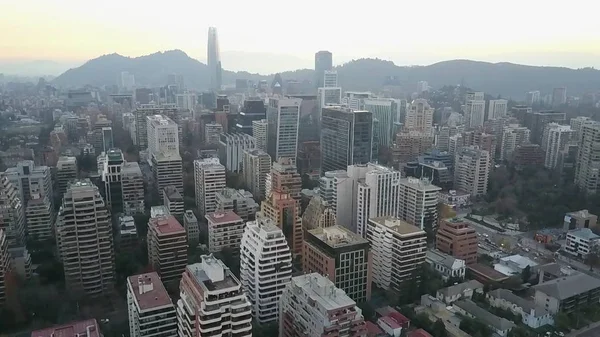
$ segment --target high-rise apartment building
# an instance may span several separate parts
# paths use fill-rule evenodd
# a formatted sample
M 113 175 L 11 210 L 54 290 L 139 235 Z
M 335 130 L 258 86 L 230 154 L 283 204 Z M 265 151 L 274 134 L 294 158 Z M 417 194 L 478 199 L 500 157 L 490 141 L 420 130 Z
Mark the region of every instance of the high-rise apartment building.
M 396 101 L 392 99 L 380 98 L 363 99 L 364 109 L 372 114 L 372 119 L 376 119 L 378 121 L 377 126 L 377 133 L 379 136 L 379 144 L 383 146 L 389 147 L 393 140 L 392 128 L 398 108 Z
M 540 91 L 531 91 L 526 93 L 526 98 L 525 102 L 529 105 L 531 105 L 538 104 L 541 100 L 541 95 Z
M 413 161 L 420 155 L 427 151 L 432 149 L 434 142 L 434 136 L 432 132 L 427 133 L 418 131 L 403 129 L 396 134 L 395 141 L 390 149 L 391 151 L 391 158 L 393 166 L 399 168 L 404 164 L 408 162 Z
M 267 143 L 267 151 L 274 161 L 281 157 L 296 159 L 297 155 L 300 107 L 301 99 L 295 98 L 285 98 L 273 97 L 269 99 L 269 105 L 267 111 L 268 128 Z
M 4 305 L 6 299 L 7 291 L 6 287 L 8 282 L 7 282 L 11 272 L 11 258 L 8 250 L 9 244 L 5 230 L 2 228 L 0 228 L 0 305 Z
M 101 131 L 102 141 L 102 152 L 106 152 L 114 147 L 113 132 L 112 127 L 108 126 L 109 127 L 102 127 Z
M 529 110 L 526 112 L 523 125 L 527 127 L 531 132 L 530 139 L 532 143 L 541 145 L 544 131 L 547 124 L 554 122 L 561 124 L 564 124 L 566 121 L 566 113 L 562 112 L 552 111 L 547 111 L 531 112 L 530 107 Z
M 348 165 L 361 164 L 365 164 L 371 161 L 373 118 L 373 114 L 368 111 L 355 111 L 347 108 L 337 107 L 330 107 L 322 109 L 321 148 L 321 168 L 323 172 L 345 169 Z
M 477 261 L 478 240 L 476 231 L 465 222 L 458 219 L 445 219 L 441 221 L 436 234 L 435 248 L 456 258 L 464 260 L 468 264 L 476 263 Z
M 482 150 L 476 146 L 468 146 L 460 148 L 457 152 L 454 171 L 455 177 L 454 186 L 456 190 L 460 190 L 469 193 L 473 197 L 484 195 L 487 191 L 489 173 L 491 168 L 490 161 L 490 155 L 488 151 Z
M 242 189 L 238 190 L 231 188 L 225 188 L 216 194 L 216 208 L 217 212 L 233 211 L 245 221 L 253 220 L 255 215 L 259 208 L 259 204 L 255 202 L 251 193 Z
M 324 75 L 324 80 L 323 87 L 327 88 L 334 87 L 339 87 L 338 82 L 338 76 L 337 71 L 333 70 L 325 70 Z
M 0 174 L 0 229 L 3 230 L 7 240 L 9 247 L 22 247 L 25 243 L 25 231 L 26 233 L 23 206 L 17 189 L 8 179 L 4 174 Z
M 208 222 L 208 249 L 210 253 L 214 253 L 222 251 L 226 249 L 230 250 L 235 253 L 239 252 L 241 240 L 245 225 L 244 220 L 233 211 L 218 211 L 213 213 L 209 213 L 205 216 Z
M 555 88 L 553 89 L 552 98 L 552 104 L 555 108 L 556 107 L 563 105 L 567 103 L 567 88 L 565 87 L 558 87 L 560 88 Z
M 310 200 L 306 208 L 302 214 L 302 226 L 305 231 L 309 229 L 322 228 L 326 228 L 334 226 L 336 222 L 336 217 L 334 212 L 332 208 L 319 196 L 313 196 Z
M 56 226 L 56 239 L 60 258 L 64 268 L 66 286 L 72 291 L 80 291 L 89 296 L 105 296 L 113 290 L 115 279 L 115 265 L 112 226 L 109 212 L 98 189 L 89 179 L 72 182 L 68 187 L 63 199 Z
M 237 173 L 242 171 L 243 152 L 247 150 L 251 150 L 256 148 L 256 143 L 254 138 L 247 134 L 239 133 L 237 134 L 224 133 L 220 134 L 219 149 L 220 162 L 225 166 L 228 171 Z
M 244 183 L 247 188 L 257 200 L 263 200 L 266 196 L 266 184 L 267 176 L 271 169 L 271 158 L 264 150 L 258 149 L 244 151 L 242 163 Z
M 581 190 L 588 194 L 591 194 L 600 192 L 600 123 L 594 123 L 592 124 L 587 124 L 582 127 L 581 136 L 579 143 L 579 149 L 575 166 L 575 182 Z
M 179 221 L 183 221 L 184 207 L 184 200 L 182 195 L 175 186 L 166 186 L 163 190 L 163 195 L 162 197 L 163 201 L 163 205 L 166 206 L 170 214 L 176 217 Z
M 341 226 L 333 226 L 325 228 L 317 228 L 306 231 L 303 254 L 303 273 L 317 273 L 324 275 L 332 281 L 336 287 L 344 290 L 351 299 L 359 303 L 370 301 L 371 293 L 372 272 L 371 268 L 372 260 L 369 241 Z
M 256 149 L 259 149 L 263 151 L 267 151 L 267 147 L 268 125 L 268 121 L 265 119 L 258 120 L 252 121 L 252 133 L 255 140 L 255 145 Z
M 180 284 L 180 298 L 177 302 L 178 332 L 178 337 L 225 336 L 252 337 L 252 318 L 251 307 L 246 295 L 242 289 L 240 282 L 225 264 L 211 255 L 203 255 L 202 262 L 189 265 L 185 268 Z
M 574 131 L 573 140 L 579 143 L 581 139 L 583 126 L 587 124 L 593 124 L 596 122 L 589 117 L 582 116 L 578 116 L 574 118 L 571 118 L 570 122 L 569 122 L 572 130 Z
M 414 275 L 414 271 L 426 260 L 427 242 L 425 231 L 402 220 L 391 217 L 377 217 L 369 219 L 366 238 L 370 241 L 372 249 L 373 259 L 373 282 L 379 287 L 383 289 L 392 289 L 396 291 L 400 290 L 406 285 L 405 282 L 411 279 Z
M 152 104 L 148 104 L 136 109 L 133 113 L 135 118 L 135 123 L 130 131 L 131 131 L 133 143 L 134 142 L 140 150 L 146 150 L 148 147 L 148 122 L 147 117 L 150 116 L 161 115 L 175 117 L 178 115 L 178 110 L 176 107 L 166 106 L 157 106 Z
M 403 127 L 408 130 L 412 130 L 421 132 L 426 133 L 431 133 L 433 124 L 433 116 L 434 110 L 425 99 L 416 99 L 408 106 L 404 123 Z
M 148 153 L 151 159 L 153 173 L 155 186 L 155 195 L 159 197 L 162 202 L 163 191 L 166 186 L 175 186 L 180 193 L 183 193 L 183 174 L 182 159 L 179 153 L 179 127 L 173 120 L 163 115 L 153 115 L 147 117 L 147 131 Z
M 121 168 L 122 200 L 123 204 L 123 211 L 125 215 L 132 215 L 144 212 L 145 209 L 144 180 L 141 170 L 137 162 L 124 162 Z
M 193 211 L 191 210 L 186 210 L 184 214 L 184 226 L 190 246 L 199 242 L 199 230 L 198 221 Z
M 355 219 L 353 215 L 353 197 L 355 181 L 349 177 L 348 173 L 345 169 L 334 171 L 326 172 L 320 179 L 319 193 L 321 198 L 331 209 L 335 218 L 335 224 L 340 225 L 356 232 L 356 228 L 352 226 Z M 362 165 L 361 166 L 366 167 L 366 165 Z
M 277 191 L 273 191 L 261 204 L 261 209 L 260 214 L 257 214 L 257 218 L 261 216 L 270 219 L 285 233 L 285 237 L 291 249 L 295 265 L 297 268 L 301 262 L 303 239 L 303 232 L 300 214 L 301 211 L 299 201 L 295 200 L 289 193 L 284 193 Z
M 560 125 L 557 123 L 548 123 L 545 128 L 541 144 L 542 148 L 545 152 L 545 168 L 554 169 L 559 162 L 560 153 L 562 152 L 566 144 L 574 140 L 575 131 L 568 125 Z
M 147 241 L 148 249 L 148 260 L 154 271 L 156 271 L 162 280 L 166 283 L 179 281 L 187 263 L 187 251 L 188 247 L 187 240 L 187 236 L 185 230 L 173 215 L 169 215 L 150 218 L 148 225 Z
M 242 239 L 240 257 L 240 279 L 244 290 L 247 295 L 252 307 L 252 314 L 256 321 L 261 324 L 276 321 L 279 317 L 279 306 L 281 296 L 285 288 L 290 281 L 292 272 L 292 256 L 284 234 L 270 219 L 257 218 L 257 220 L 246 225 Z
M 112 149 L 103 154 L 104 159 L 101 160 L 102 164 L 101 179 L 104 186 L 103 193 L 106 203 L 106 205 L 114 214 L 123 212 L 122 182 L 121 179 L 122 168 L 124 161 L 124 156 L 120 149 Z
M 504 118 L 507 114 L 507 110 L 508 101 L 504 99 L 498 99 L 489 101 L 487 119 L 493 119 Z
M 258 97 L 252 97 L 244 100 L 243 106 L 240 111 L 237 118 L 235 130 L 239 133 L 244 133 L 253 136 L 258 140 L 260 137 L 254 128 L 255 122 L 264 121 L 265 128 L 264 131 L 264 139 L 266 139 L 266 107 L 263 99 Z M 260 148 L 266 151 L 266 140 L 264 146 Z
M 67 189 L 69 182 L 76 179 L 77 177 L 78 170 L 76 157 L 61 156 L 58 160 L 56 170 L 56 184 L 58 188 L 59 196 L 62 198 Z
M 159 276 L 155 271 L 150 273 L 130 276 L 127 279 L 127 298 L 130 334 L 131 337 L 169 337 L 177 335 L 177 317 L 174 305 Z
M 332 335 L 342 337 L 350 337 L 367 336 L 367 329 L 361 309 L 356 306 L 356 302 L 349 297 L 344 291 L 336 287 L 329 279 L 317 273 L 312 273 L 298 276 L 293 278 L 282 296 L 280 307 L 279 336 L 284 337 L 306 336 L 323 337 Z
M 29 202 L 26 207 L 25 214 L 27 221 L 27 232 L 29 237 L 35 240 L 42 240 L 52 238 L 54 235 L 55 230 L 56 214 L 51 203 L 47 197 L 34 197 Z
M 226 187 L 226 176 L 225 167 L 221 164 L 217 158 L 208 158 L 201 160 L 194 160 L 195 191 L 196 205 L 201 215 L 205 215 L 216 210 L 216 194 L 224 188 Z
M 35 165 L 34 161 L 27 160 L 19 162 L 16 167 L 7 168 L 4 174 L 19 192 L 19 197 L 25 206 L 32 197 L 32 195 L 38 195 L 41 197 L 46 197 L 53 201 L 52 179 L 50 169 L 48 166 L 39 166 Z
M 520 145 L 529 143 L 530 139 L 530 131 L 529 129 L 518 124 L 510 124 L 505 126 L 503 130 L 500 149 L 500 160 L 511 160 L 514 152 L 516 148 Z
M 223 127 L 221 124 L 215 122 L 211 122 L 206 124 L 205 123 L 204 132 L 205 142 L 206 144 L 210 144 L 217 145 L 219 142 L 219 135 L 224 132 Z
M 314 82 L 315 88 L 325 87 L 324 86 L 325 71 L 331 71 L 333 66 L 332 57 L 332 53 L 328 51 L 320 51 L 315 54 L 315 77 Z
M 438 214 L 437 210 L 438 200 L 438 193 L 443 189 L 430 183 L 427 178 L 423 179 L 410 177 L 400 179 L 399 188 L 399 203 L 397 217 L 431 234 L 437 226 Z
M 484 92 L 468 92 L 466 95 L 464 111 L 465 121 L 467 128 L 473 128 L 482 127 L 485 120 L 485 107 Z
M 220 56 L 220 52 L 216 27 L 209 27 L 208 34 L 207 59 L 207 65 L 209 70 L 210 80 L 210 89 L 217 92 L 221 90 L 222 80 L 222 69 Z
M 280 158 L 273 163 L 270 172 L 267 176 L 265 186 L 267 199 L 272 191 L 276 191 L 284 193 L 290 193 L 293 198 L 300 201 L 301 194 L 300 196 L 301 190 L 302 180 L 299 173 L 297 171 L 295 160 L 291 158 Z

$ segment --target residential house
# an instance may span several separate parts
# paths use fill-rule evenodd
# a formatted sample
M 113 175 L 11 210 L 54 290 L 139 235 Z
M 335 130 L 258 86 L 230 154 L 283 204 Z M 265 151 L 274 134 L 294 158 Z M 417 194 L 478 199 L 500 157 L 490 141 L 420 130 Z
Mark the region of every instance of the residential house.
M 437 291 L 436 296 L 437 299 L 449 305 L 456 301 L 463 299 L 471 299 L 474 292 L 483 293 L 483 284 L 475 280 L 471 280 L 465 282 L 444 288 Z
M 492 329 L 492 332 L 502 337 L 506 337 L 508 334 L 516 325 L 512 322 L 504 318 L 499 317 L 480 307 L 472 301 L 468 299 L 457 301 L 453 304 L 453 309 L 464 315 L 475 319 L 485 324 Z
M 465 260 L 459 259 L 444 253 L 438 250 L 428 250 L 426 254 L 426 261 L 431 267 L 433 269 L 442 275 L 442 279 L 446 281 L 451 278 L 457 278 L 464 279 L 466 271 L 466 264 Z
M 497 289 L 490 292 L 486 296 L 490 304 L 494 307 L 498 307 L 504 309 L 509 310 L 515 314 L 521 315 L 523 324 L 535 329 L 545 325 L 553 325 L 554 323 L 553 315 L 546 309 L 538 305 L 534 302 L 525 299 L 516 295 L 508 289 Z
M 579 273 L 572 275 L 558 278 L 539 284 L 534 287 L 535 291 L 535 303 L 540 306 L 546 309 L 553 314 L 560 312 L 570 313 L 576 310 L 576 308 L 592 304 L 598 304 L 600 299 L 600 280 L 583 273 Z

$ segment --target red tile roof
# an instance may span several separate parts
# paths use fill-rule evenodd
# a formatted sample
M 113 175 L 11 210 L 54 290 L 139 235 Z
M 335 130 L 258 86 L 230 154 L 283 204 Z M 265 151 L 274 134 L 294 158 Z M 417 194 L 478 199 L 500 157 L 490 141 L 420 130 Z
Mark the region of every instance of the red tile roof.
M 181 233 L 181 232 L 185 233 L 185 230 L 181 224 L 177 220 L 174 216 L 168 215 L 150 219 L 150 222 L 152 226 L 156 227 L 158 234 L 168 234 Z
M 89 319 L 83 321 L 73 322 L 68 324 L 56 326 L 40 330 L 32 331 L 31 337 L 76 337 L 80 334 L 87 337 L 99 337 L 100 335 L 99 328 L 96 319 Z M 89 329 L 89 336 L 87 333 Z
M 466 266 L 466 267 L 476 274 L 481 276 L 487 280 L 498 281 L 503 281 L 509 277 L 505 275 L 488 266 L 478 263 L 477 263 Z
M 410 320 L 406 317 L 400 313 L 396 311 L 395 311 L 388 313 L 388 316 L 392 318 L 401 325 L 403 325 L 406 323 L 410 322 Z
M 373 323 L 369 321 L 367 321 L 366 324 L 367 332 L 367 336 L 370 337 L 376 337 L 382 334 L 385 334 L 383 330 L 380 327 Z
M 380 318 L 381 321 L 395 330 L 396 329 L 401 328 L 401 325 L 394 319 L 388 316 L 385 316 Z
M 152 273 L 141 274 L 128 277 L 128 287 L 130 287 L 141 311 L 147 310 L 168 305 L 172 305 L 172 301 L 165 288 L 160 278 L 156 272 L 150 272 Z M 144 292 L 140 294 L 140 285 L 143 285 Z
M 408 337 L 434 337 L 426 331 L 422 329 L 418 329 L 413 331 L 408 334 Z
M 242 218 L 232 211 L 227 211 L 223 212 L 219 212 L 209 213 L 205 216 L 209 223 L 209 227 L 211 225 L 224 224 L 236 222 L 243 222 Z

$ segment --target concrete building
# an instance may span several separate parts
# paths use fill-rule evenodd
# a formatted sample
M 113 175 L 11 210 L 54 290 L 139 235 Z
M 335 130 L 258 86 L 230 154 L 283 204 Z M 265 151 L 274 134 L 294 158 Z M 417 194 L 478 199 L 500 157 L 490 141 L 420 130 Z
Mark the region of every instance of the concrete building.
M 9 280 L 11 271 L 11 258 L 9 254 L 8 248 L 9 244 L 6 233 L 4 229 L 0 228 L 0 305 L 4 305 L 6 300 L 7 290 L 7 281 Z
M 371 124 L 378 129 L 375 132 L 379 135 L 379 145 L 389 147 L 393 140 L 392 128 L 394 123 L 394 119 L 397 117 L 398 105 L 395 100 L 387 98 L 368 98 L 363 100 L 364 109 L 372 115 L 371 119 L 380 122 L 377 124 Z M 349 163 L 346 165 L 359 164 L 364 164 L 360 162 L 355 163 Z M 340 168 L 333 168 L 328 170 L 342 169 Z
M 23 206 L 17 189 L 8 179 L 5 175 L 0 175 L 0 229 L 4 230 L 7 242 L 10 247 L 21 247 L 25 245 L 25 235 L 26 231 Z
M 509 310 L 516 315 L 520 315 L 522 319 L 522 323 L 533 329 L 536 329 L 545 325 L 554 325 L 553 315 L 546 309 L 535 304 L 535 302 L 527 300 L 514 294 L 514 293 L 506 289 L 497 289 L 487 293 L 486 297 L 492 307 L 501 308 L 505 310 Z
M 163 190 L 168 186 L 175 186 L 179 193 L 183 193 L 183 174 L 182 159 L 179 153 L 179 127 L 174 121 L 167 117 L 162 115 L 147 116 L 147 134 L 148 152 L 151 162 L 155 185 L 155 192 L 162 202 Z
M 482 127 L 485 120 L 485 107 L 484 92 L 467 92 L 465 100 L 464 113 L 465 119 L 465 123 L 467 128 L 473 128 Z
M 539 168 L 543 167 L 545 162 L 545 153 L 542 149 L 540 145 L 536 144 L 523 144 L 516 147 L 513 153 L 512 161 L 517 169 L 522 169 L 526 167 Z
M 219 146 L 220 162 L 223 163 L 228 171 L 237 173 L 242 171 L 242 164 L 244 151 L 256 149 L 256 141 L 252 136 L 241 133 L 235 134 L 223 133 L 219 135 Z
M 67 189 L 69 182 L 77 178 L 78 170 L 76 157 L 61 156 L 58 160 L 56 170 L 56 183 L 58 190 L 58 195 L 62 198 Z
M 354 182 L 355 181 L 348 176 L 348 172 L 345 170 L 340 170 L 327 172 L 319 179 L 319 193 L 320 197 L 331 209 L 335 218 L 335 224 L 343 226 L 351 230 L 353 230 L 352 222 L 354 221 L 352 211 L 352 195 Z M 338 200 L 346 200 L 346 202 L 342 204 L 338 204 Z
M 127 298 L 129 321 L 130 337 L 168 337 L 177 335 L 177 317 L 174 305 L 159 276 L 155 271 L 150 273 L 130 276 L 127 279 Z
M 202 262 L 189 265 L 185 268 L 180 284 L 180 298 L 177 302 L 178 336 L 183 337 L 198 337 L 208 335 L 229 335 L 243 337 L 252 337 L 252 319 L 251 308 L 246 295 L 242 289 L 240 282 L 224 263 L 210 255 L 203 255 Z
M 224 166 L 220 164 L 219 160 L 215 158 L 208 158 L 201 160 L 194 160 L 194 167 L 195 191 L 195 197 L 196 205 L 201 215 L 205 215 L 216 210 L 216 194 L 224 188 L 226 187 L 226 170 Z
M 60 258 L 64 268 L 66 286 L 72 291 L 80 291 L 87 296 L 93 297 L 98 296 L 107 296 L 113 289 L 115 281 L 115 265 L 112 226 L 109 212 L 98 189 L 91 181 L 86 179 L 73 182 L 68 187 L 63 199 L 56 226 L 56 239 Z
M 322 109 L 322 116 L 321 139 L 320 143 L 321 149 L 321 171 L 323 172 L 344 169 L 349 165 L 358 164 L 365 164 L 371 161 L 373 119 L 374 117 L 373 113 L 369 111 L 363 111 L 340 107 L 327 107 Z M 390 133 L 389 129 L 387 132 L 387 142 L 389 143 Z M 391 128 L 391 120 L 387 127 Z
M 597 226 L 598 216 L 589 212 L 587 209 L 578 211 L 572 212 L 565 214 L 564 220 L 564 224 L 563 228 L 565 232 L 575 229 L 584 228 L 593 228 Z
M 526 93 L 526 98 L 525 102 L 529 105 L 539 104 L 539 103 L 541 100 L 541 95 L 540 91 L 536 90 L 537 91 L 530 91 Z
M 270 97 L 267 112 L 268 127 L 267 146 L 267 151 L 273 160 L 278 160 L 280 157 L 296 159 L 297 155 L 298 141 L 298 135 L 300 108 L 301 99 L 295 98 L 288 98 Z
M 266 180 L 271 168 L 271 158 L 264 150 L 258 149 L 244 151 L 242 162 L 244 182 L 247 189 L 251 192 L 255 199 L 260 200 L 264 199 L 266 196 Z
M 145 212 L 145 201 L 144 178 L 138 163 L 134 162 L 125 162 L 121 167 L 121 178 L 122 192 L 123 212 L 127 215 L 133 215 Z
M 532 112 L 530 110 L 526 112 L 524 118 L 523 125 L 528 128 L 531 132 L 530 138 L 532 143 L 537 144 L 541 144 L 545 128 L 547 124 L 554 122 L 561 124 L 566 123 L 566 113 L 562 112 L 552 111 L 544 111 Z
M 475 293 L 483 294 L 484 286 L 483 284 L 475 280 L 470 280 L 457 284 L 456 284 L 437 290 L 436 294 L 436 298 L 441 301 L 445 303 L 446 305 L 450 305 L 455 302 L 459 300 L 471 299 Z
M 188 240 L 188 244 L 191 246 L 199 242 L 199 228 L 198 221 L 192 210 L 186 210 L 184 214 L 184 228 L 186 232 Z
M 333 226 L 325 228 L 317 228 L 306 231 L 303 252 L 303 273 L 318 273 L 327 277 L 340 289 L 344 290 L 349 297 L 358 303 L 370 301 L 371 295 L 372 271 L 372 256 L 369 241 L 341 226 Z
M 55 229 L 56 213 L 55 213 L 51 203 L 47 197 L 39 197 L 33 196 L 33 197 L 26 206 L 25 215 L 27 222 L 27 232 L 29 237 L 35 240 L 42 240 L 54 237 Z
M 283 193 L 275 191 L 270 194 L 268 198 L 261 203 L 261 211 L 257 213 L 257 217 L 264 217 L 272 220 L 275 225 L 284 231 L 287 242 L 290 247 L 297 269 L 301 261 L 303 242 L 303 232 L 302 223 L 300 215 L 300 206 L 299 201 L 293 199 L 289 193 Z
M 448 281 L 450 279 L 464 279 L 466 272 L 466 264 L 465 260 L 459 259 L 438 250 L 428 250 L 426 257 L 426 262 L 430 265 L 432 269 L 439 273 L 444 281 Z
M 165 283 L 178 282 L 187 264 L 187 251 L 188 247 L 187 240 L 187 236 L 185 230 L 173 215 L 167 215 L 150 218 L 148 225 L 147 241 L 148 249 L 148 257 L 149 263 Z
M 470 193 L 473 198 L 487 193 L 488 180 L 491 167 L 490 162 L 490 153 L 475 146 L 468 146 L 459 149 L 456 155 L 455 170 L 455 177 L 454 186 L 456 190 L 461 190 Z
M 437 226 L 438 218 L 437 208 L 438 202 L 438 192 L 441 191 L 441 188 L 432 184 L 426 179 L 421 179 L 410 177 L 400 179 L 399 188 L 399 201 L 397 217 L 431 234 Z
M 508 336 L 508 334 L 516 325 L 512 322 L 504 318 L 499 317 L 480 307 L 471 300 L 470 299 L 457 301 L 453 305 L 454 310 L 468 317 L 478 320 L 488 326 L 493 332 L 499 336 L 504 337 Z
M 420 155 L 432 149 L 434 142 L 434 136 L 431 132 L 428 133 L 404 129 L 397 133 L 395 140 L 390 150 L 391 152 L 391 160 L 394 167 L 399 168 L 404 164 L 415 160 Z
M 544 130 L 541 146 L 545 153 L 545 167 L 551 169 L 555 169 L 558 163 L 560 154 L 566 144 L 572 141 L 575 133 L 569 125 L 560 125 L 556 123 L 548 123 Z
M 34 161 L 26 160 L 25 161 L 19 162 L 16 167 L 11 167 L 7 168 L 4 174 L 18 191 L 20 200 L 26 205 L 32 197 L 32 195 L 39 195 L 39 197 L 46 197 L 51 201 L 53 200 L 52 177 L 49 166 L 39 166 L 35 165 Z
M 317 273 L 312 273 L 292 278 L 281 299 L 280 309 L 279 336 L 285 337 L 304 336 L 323 337 L 333 335 L 342 337 L 361 336 L 367 336 L 367 328 L 360 308 L 356 307 L 356 302 L 334 285 L 332 281 Z
M 164 206 L 166 206 L 170 214 L 176 217 L 179 221 L 183 221 L 184 207 L 184 199 L 175 186 L 166 186 L 163 190 L 163 195 L 162 197 Z
M 575 182 L 584 193 L 589 194 L 600 192 L 600 123 L 595 123 L 593 124 L 587 124 L 582 127 L 581 136 L 579 140 L 579 148 L 575 168 Z
M 210 144 L 217 145 L 219 142 L 219 135 L 224 131 L 222 125 L 218 123 L 214 122 L 210 122 L 205 125 L 204 130 L 205 142 L 206 144 Z
M 271 192 L 276 191 L 283 193 L 289 193 L 295 200 L 300 200 L 300 196 L 302 181 L 300 174 L 298 174 L 295 160 L 291 158 L 280 158 L 273 162 L 270 173 L 267 176 L 265 184 L 266 196 L 268 198 Z
M 569 276 L 557 278 L 534 286 L 535 294 L 534 300 L 537 305 L 547 310 L 552 314 L 560 312 L 568 314 L 584 306 L 596 304 L 600 301 L 600 280 L 584 273 L 577 273 Z
M 38 337 L 75 336 L 98 337 L 102 337 L 100 327 L 95 319 L 89 319 L 87 320 L 79 321 L 66 324 L 63 325 L 59 325 L 44 329 L 32 331 L 31 333 L 31 337 Z
M 455 218 L 441 220 L 439 227 L 436 234 L 436 238 L 435 247 L 442 252 L 463 260 L 468 264 L 472 264 L 477 262 L 477 257 L 478 241 L 476 231 L 467 224 L 467 223 Z
M 221 212 L 233 211 L 245 222 L 254 219 L 255 214 L 259 209 L 259 204 L 255 202 L 250 192 L 243 190 L 237 190 L 230 188 L 225 188 L 216 194 L 216 211 Z
M 252 121 L 252 135 L 255 140 L 255 148 L 267 152 L 267 145 L 268 125 L 268 121 L 265 119 L 258 120 Z
M 572 255 L 577 257 L 584 258 L 591 252 L 598 249 L 597 248 L 600 243 L 600 236 L 593 233 L 591 229 L 587 228 L 580 228 L 578 229 L 570 230 L 566 236 L 566 241 L 563 248 L 564 251 Z
M 336 222 L 336 217 L 334 212 L 327 202 L 323 201 L 321 197 L 315 194 L 310 200 L 307 207 L 302 214 L 302 226 L 305 230 L 309 229 L 322 228 L 326 228 L 334 226 Z
M 425 99 L 416 99 L 411 102 L 407 110 L 406 115 L 403 127 L 408 130 L 412 130 L 425 133 L 431 133 L 432 131 L 434 110 Z
M 496 264 L 494 264 L 494 269 L 499 272 L 509 277 L 514 275 L 521 276 L 523 272 L 526 268 L 529 268 L 532 274 L 537 274 L 537 269 L 538 263 L 534 261 L 527 257 L 516 254 L 516 255 L 505 256 L 500 258 Z
M 570 126 L 574 133 L 573 138 L 573 140 L 579 143 L 583 134 L 583 126 L 586 125 L 591 125 L 597 122 L 593 120 L 589 117 L 583 116 L 576 116 L 578 117 L 571 118 L 569 122 Z
M 255 221 L 247 224 L 242 239 L 240 253 L 240 277 L 243 288 L 247 295 L 252 307 L 252 317 L 260 324 L 276 321 L 280 318 L 279 311 L 280 299 L 291 278 L 292 268 L 292 255 L 282 230 L 270 219 L 259 218 Z
M 495 119 L 502 118 L 506 117 L 507 113 L 507 107 L 508 101 L 504 99 L 498 99 L 494 100 L 489 100 L 487 119 Z
M 240 249 L 240 245 L 245 225 L 244 220 L 234 212 L 230 210 L 226 211 L 218 211 L 213 213 L 209 213 L 205 216 L 208 223 L 208 249 L 210 253 L 220 252 L 227 249 L 235 253 L 238 253 Z
M 333 66 L 332 57 L 332 53 L 328 51 L 320 51 L 315 54 L 315 67 L 314 65 L 315 72 L 315 76 L 313 84 L 317 88 L 324 87 L 325 71 L 331 71 Z
M 391 289 L 399 292 L 413 276 L 414 272 L 426 259 L 427 244 L 426 233 L 418 227 L 409 224 L 402 220 L 390 217 L 369 218 L 367 229 L 366 237 L 371 243 L 373 258 L 373 282 L 379 287 L 383 289 Z
M 529 143 L 530 131 L 528 128 L 520 126 L 517 124 L 511 124 L 504 127 L 501 140 L 500 153 L 500 161 L 508 160 L 513 158 L 513 154 L 516 148 L 521 145 Z
M 139 250 L 139 244 L 137 230 L 133 216 L 124 215 L 119 217 L 118 221 L 119 225 L 119 231 L 115 241 L 115 251 L 120 254 L 136 254 Z
M 104 186 L 102 191 L 108 208 L 115 213 L 121 213 L 123 210 L 122 185 L 121 174 L 124 161 L 124 156 L 120 149 L 112 149 L 107 152 L 101 154 L 101 157 L 105 157 L 101 160 L 102 164 L 101 179 Z

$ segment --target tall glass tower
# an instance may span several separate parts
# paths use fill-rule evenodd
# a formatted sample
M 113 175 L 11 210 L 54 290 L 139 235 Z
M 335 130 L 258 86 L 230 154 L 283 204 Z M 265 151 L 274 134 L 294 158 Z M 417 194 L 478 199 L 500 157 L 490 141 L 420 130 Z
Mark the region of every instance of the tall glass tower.
M 213 91 L 220 91 L 222 82 L 221 74 L 222 70 L 221 65 L 220 54 L 218 42 L 217 32 L 215 27 L 209 27 L 208 35 L 207 58 L 207 64 L 209 69 L 210 75 L 210 89 Z

